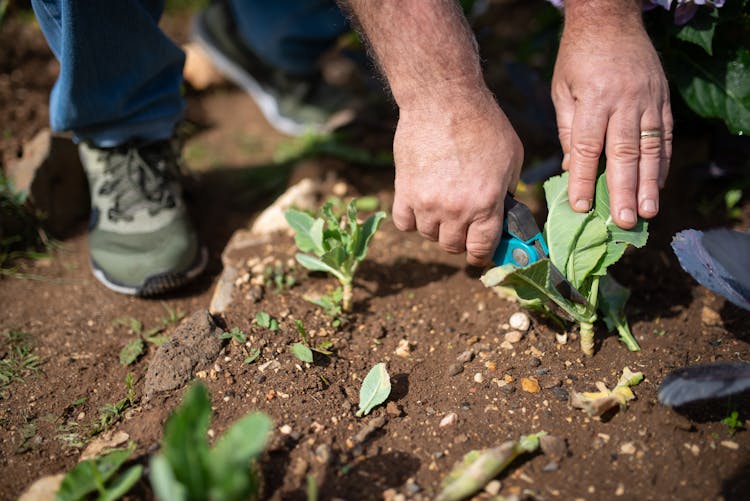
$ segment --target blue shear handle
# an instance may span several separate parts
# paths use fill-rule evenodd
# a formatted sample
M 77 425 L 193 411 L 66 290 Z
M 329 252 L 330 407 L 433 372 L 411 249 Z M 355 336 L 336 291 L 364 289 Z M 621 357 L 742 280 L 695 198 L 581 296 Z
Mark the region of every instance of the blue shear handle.
M 541 232 L 534 235 L 531 239 L 524 241 L 519 238 L 508 231 L 506 222 L 504 223 L 503 232 L 498 246 L 493 256 L 493 262 L 498 266 L 502 266 L 507 264 L 511 264 L 517 267 L 525 267 L 538 261 L 544 256 L 540 256 L 536 243 L 540 244 L 545 256 L 549 253 Z M 525 255 L 527 262 L 522 262 Z

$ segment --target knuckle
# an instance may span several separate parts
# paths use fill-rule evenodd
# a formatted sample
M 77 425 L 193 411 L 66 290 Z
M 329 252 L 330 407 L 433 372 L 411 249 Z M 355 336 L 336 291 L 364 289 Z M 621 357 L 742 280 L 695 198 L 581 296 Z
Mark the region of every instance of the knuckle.
M 601 141 L 592 139 L 578 139 L 573 145 L 573 153 L 583 159 L 598 161 L 599 157 L 601 154 L 603 145 Z
M 641 153 L 640 147 L 637 143 L 627 142 L 618 142 L 613 144 L 611 149 L 613 159 L 621 161 L 632 161 L 637 160 Z
M 660 158 L 661 154 L 662 146 L 661 148 L 662 143 L 659 138 L 644 138 L 641 144 L 640 149 L 640 156 L 650 158 Z M 647 141 L 646 139 L 652 139 Z

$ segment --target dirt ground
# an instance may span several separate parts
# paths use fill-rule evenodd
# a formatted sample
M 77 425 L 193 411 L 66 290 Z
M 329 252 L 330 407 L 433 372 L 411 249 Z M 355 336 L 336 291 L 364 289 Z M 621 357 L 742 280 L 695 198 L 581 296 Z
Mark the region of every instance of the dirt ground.
M 556 328 L 533 315 L 531 328 L 517 343 L 504 343 L 510 315 L 520 308 L 481 285 L 478 271 L 413 234 L 399 233 L 388 220 L 375 238 L 355 285 L 355 310 L 339 328 L 304 296 L 329 291 L 333 280 L 289 265 L 295 250 L 287 233 L 233 253 L 249 281 L 239 280 L 232 305 L 217 321 L 226 328 L 240 327 L 262 354 L 253 364 L 242 363 L 246 355 L 236 343 L 225 342 L 215 362 L 196 369 L 212 394 L 215 436 L 248 411 L 261 409 L 273 418 L 276 430 L 261 463 L 265 481 L 263 499 L 305 499 L 305 475 L 314 475 L 324 499 L 388 499 L 399 493 L 410 499 L 434 499 L 442 479 L 464 453 L 543 430 L 566 441 L 568 452 L 562 459 L 538 454 L 518 460 L 500 478 L 500 494 L 537 499 L 747 499 L 750 482 L 750 436 L 744 428 L 735 432 L 721 421 L 736 409 L 742 419 L 750 418 L 750 402 L 747 396 L 674 410 L 660 405 L 656 397 L 659 385 L 669 370 L 698 362 L 750 359 L 750 315 L 697 285 L 680 267 L 668 244 L 679 229 L 727 226 L 748 229 L 750 204 L 745 203 L 739 219 L 728 219 L 723 211 L 698 210 L 723 192 L 726 181 L 706 178 L 707 164 L 716 157 L 714 129 L 678 128 L 675 157 L 660 216 L 653 221 L 648 246 L 628 253 L 612 273 L 633 291 L 627 313 L 642 350 L 633 354 L 600 326 L 595 357 L 583 358 L 573 330 L 566 345 L 555 341 Z M 0 333 L 20 331 L 41 364 L 0 396 L 0 499 L 14 499 L 38 477 L 70 470 L 89 440 L 102 407 L 125 398 L 127 373 L 134 373 L 136 402 L 114 419 L 107 429 L 126 432 L 138 445 L 136 460 L 147 466 L 149 455 L 157 450 L 164 421 L 181 400 L 182 388 L 145 399 L 145 378 L 158 350 L 153 344 L 132 366 L 122 366 L 118 353 L 136 334 L 116 321 L 131 316 L 148 328 L 162 324 L 171 336 L 180 324 L 169 320 L 169 309 L 188 314 L 207 308 L 222 268 L 221 253 L 235 230 L 247 226 L 287 180 L 257 173 L 285 139 L 269 128 L 247 96 L 227 85 L 204 92 L 188 91 L 188 119 L 194 124 L 184 150 L 196 177 L 190 184 L 192 210 L 211 257 L 207 271 L 191 287 L 157 301 L 123 297 L 104 288 L 90 275 L 83 222 L 50 258 L 23 263 L 21 270 L 39 279 L 0 278 Z M 9 18 L 0 28 L 0 152 L 7 163 L 48 120 L 46 100 L 58 68 L 35 25 Z M 593 389 L 597 380 L 613 386 L 625 365 L 646 375 L 628 409 L 603 420 L 593 419 L 568 405 L 571 392 Z M 333 159 L 309 160 L 305 172 L 315 172 L 329 183 L 342 180 L 348 195 L 374 194 L 387 209 L 392 198 L 392 170 L 349 165 Z M 362 378 L 377 362 L 386 362 L 394 386 L 388 402 L 363 419 L 354 417 Z M 288 346 L 299 340 L 294 320 L 301 320 L 314 341 L 331 340 L 334 354 L 304 365 L 291 354 Z M 295 285 L 278 291 L 250 286 L 257 262 L 276 264 L 295 277 Z M 554 150 L 547 135 L 534 137 L 521 126 L 523 140 L 537 146 L 526 155 L 541 158 Z M 166 20 L 168 33 L 183 42 L 188 18 L 179 14 Z M 273 332 L 252 323 L 261 310 L 278 320 L 281 330 Z M 365 442 L 352 446 L 350 440 L 365 424 L 380 424 Z M 132 498 L 152 498 L 144 477 Z M 539 382 L 536 393 L 522 387 L 523 378 Z M 9 338 L 0 337 L 0 355 L 11 350 Z M 439 426 L 451 412 L 457 414 L 453 424 Z M 490 28 L 488 38 L 512 36 Z M 379 135 L 393 126 L 380 124 Z

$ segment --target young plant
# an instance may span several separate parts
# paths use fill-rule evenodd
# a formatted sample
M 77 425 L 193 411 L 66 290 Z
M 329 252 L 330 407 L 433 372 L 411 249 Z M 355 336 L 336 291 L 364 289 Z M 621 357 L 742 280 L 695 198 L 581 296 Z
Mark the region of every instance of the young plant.
M 293 209 L 288 210 L 285 215 L 287 222 L 295 231 L 295 241 L 301 253 L 296 253 L 296 260 L 308 270 L 328 272 L 338 279 L 342 287 L 342 311 L 349 312 L 352 308 L 352 288 L 354 276 L 358 266 L 365 259 L 370 241 L 385 217 L 385 213 L 380 211 L 372 215 L 362 224 L 358 223 L 356 201 L 352 200 L 348 205 L 346 219 L 337 217 L 334 213 L 330 202 L 323 206 L 320 217 L 315 218 L 304 212 Z
M 145 330 L 143 323 L 139 320 L 133 317 L 120 317 L 113 321 L 113 326 L 123 326 L 129 328 L 130 331 L 138 336 L 136 339 L 132 340 L 125 345 L 120 352 L 119 357 L 120 363 L 125 366 L 130 365 L 136 361 L 143 353 L 145 349 L 145 343 L 149 343 L 157 346 L 163 345 L 169 338 L 165 335 L 160 335 L 164 330 L 168 324 L 173 322 L 162 317 L 161 321 L 162 325 Z M 163 304 L 173 315 L 175 310 L 171 310 L 164 302 Z
M 255 361 L 259 357 L 261 352 L 259 348 L 248 349 L 247 344 L 247 334 L 237 327 L 233 327 L 230 331 L 224 333 L 219 337 L 222 339 L 231 339 L 240 346 L 245 355 L 244 363 L 249 364 Z
M 260 494 L 261 477 L 256 461 L 264 449 L 272 426 L 271 420 L 264 414 L 259 412 L 248 414 L 234 424 L 218 439 L 213 447 L 209 447 L 207 436 L 211 418 L 211 404 L 208 392 L 202 383 L 196 383 L 188 390 L 181 405 L 169 418 L 165 426 L 161 452 L 150 460 L 150 482 L 158 499 L 180 501 L 213 499 L 227 501 L 257 499 Z
M 739 418 L 739 413 L 737 410 L 733 410 L 733 411 L 720 421 L 729 429 L 730 436 L 734 436 L 737 431 L 743 429 L 743 420 Z
M 589 356 L 593 355 L 594 323 L 600 314 L 610 331 L 617 330 L 621 339 L 632 352 L 641 348 L 631 333 L 623 308 L 629 296 L 629 290 L 619 284 L 607 273 L 607 269 L 621 258 L 629 244 L 639 248 L 645 245 L 648 235 L 646 222 L 640 219 L 634 228 L 627 230 L 618 227 L 611 218 L 609 198 L 604 173 L 597 181 L 594 207 L 587 213 L 576 213 L 570 208 L 567 191 L 568 173 L 548 179 L 544 186 L 549 211 L 544 233 L 550 256 L 522 269 L 508 264 L 491 269 L 481 279 L 486 286 L 502 286 L 512 289 L 524 306 L 537 309 L 554 318 L 558 316 L 554 306 L 580 325 L 582 351 Z M 571 284 L 587 299 L 587 304 L 580 304 L 563 297 L 551 283 L 550 263 L 560 270 Z
M 258 326 L 271 330 L 273 332 L 278 331 L 279 329 L 278 321 L 270 316 L 268 313 L 261 311 L 256 316 L 255 322 L 256 322 Z
M 90 499 L 92 495 L 96 494 L 98 500 L 114 500 L 122 498 L 138 481 L 142 477 L 143 465 L 134 465 L 113 479 L 114 475 L 119 472 L 124 463 L 136 449 L 136 445 L 133 443 L 124 449 L 117 449 L 98 457 L 80 462 L 65 475 L 56 496 L 56 501 L 76 501 Z
M 331 324 L 334 328 L 338 328 L 341 324 L 343 320 L 342 317 L 343 309 L 342 311 L 343 291 L 341 287 L 337 287 L 332 291 L 317 298 L 305 296 L 304 299 L 322 308 L 325 314 L 332 318 Z
M 133 407 L 135 403 L 134 374 L 129 372 L 125 378 L 126 396 L 122 399 L 113 404 L 109 403 L 100 408 L 100 412 L 99 419 L 92 424 L 90 433 L 92 437 L 104 431 L 120 419 L 123 412 L 129 408 Z
M 328 356 L 333 354 L 328 349 L 333 346 L 331 341 L 324 341 L 313 347 L 310 345 L 307 333 L 303 323 L 299 320 L 295 320 L 296 327 L 302 341 L 294 344 L 291 348 L 292 353 L 299 359 L 304 362 L 309 363 L 313 363 L 313 351 Z

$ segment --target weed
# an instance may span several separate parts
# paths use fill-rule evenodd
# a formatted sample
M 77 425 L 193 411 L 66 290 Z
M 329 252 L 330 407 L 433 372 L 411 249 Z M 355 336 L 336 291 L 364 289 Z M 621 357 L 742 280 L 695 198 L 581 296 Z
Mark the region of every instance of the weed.
M 237 327 L 233 327 L 230 331 L 224 333 L 219 337 L 222 339 L 232 339 L 238 343 L 238 344 L 243 345 L 247 342 L 247 337 L 246 333 L 241 330 Z
M 28 334 L 24 332 L 16 330 L 9 330 L 4 336 L 8 344 L 7 352 L 0 361 L 0 399 L 7 397 L 7 390 L 12 383 L 17 382 L 23 382 L 25 376 L 29 373 L 36 372 L 41 362 L 38 356 L 32 353 L 32 348 L 28 341 Z
M 264 281 L 266 288 L 271 289 L 276 293 L 280 293 L 287 289 L 289 289 L 296 285 L 296 277 L 288 270 L 286 270 L 283 264 L 278 264 L 275 266 L 267 266 L 264 271 Z
M 325 314 L 332 318 L 331 324 L 334 328 L 338 328 L 343 322 L 345 320 L 342 316 L 343 312 L 342 308 L 343 292 L 342 287 L 338 287 L 328 294 L 325 294 L 317 298 L 306 296 L 304 299 L 322 308 Z
M 261 327 L 266 328 L 274 332 L 279 330 L 278 322 L 267 313 L 260 311 L 256 316 L 255 322 Z
M 94 436 L 106 430 L 120 419 L 123 412 L 129 408 L 133 407 L 135 403 L 134 374 L 129 372 L 125 377 L 126 396 L 122 399 L 113 404 L 109 403 L 100 408 L 98 421 L 94 422 L 91 427 L 90 435 Z
M 167 312 L 167 316 L 161 317 L 161 322 L 163 326 L 176 325 L 183 317 L 184 319 L 186 313 L 178 309 L 180 308 L 175 309 L 171 308 L 166 302 L 162 301 L 161 300 L 161 304 Z
M 329 350 L 334 344 L 330 341 L 323 341 L 314 347 L 310 345 L 309 338 L 303 323 L 299 320 L 295 320 L 295 324 L 300 337 L 301 341 L 294 344 L 291 348 L 292 353 L 299 359 L 304 362 L 311 363 L 313 362 L 313 351 L 328 356 L 334 354 Z
M 741 419 L 737 410 L 734 410 L 726 416 L 721 422 L 727 427 L 728 427 L 730 436 L 735 436 L 736 432 L 743 429 L 743 420 Z
M 136 318 L 127 316 L 118 318 L 113 321 L 113 326 L 123 326 L 128 328 L 132 333 L 137 335 L 137 338 L 127 343 L 120 352 L 119 357 L 120 363 L 127 366 L 135 362 L 144 352 L 146 343 L 152 344 L 156 346 L 162 346 L 169 338 L 165 335 L 159 335 L 167 328 L 165 326 L 178 322 L 182 313 L 177 313 L 166 305 L 166 303 L 162 303 L 168 312 L 169 317 L 162 317 L 161 322 L 162 325 L 145 330 L 142 322 Z
M 16 454 L 21 454 L 33 450 L 38 447 L 38 443 L 34 440 L 37 430 L 36 422 L 32 419 L 27 421 L 20 429 L 20 443 L 16 449 Z

